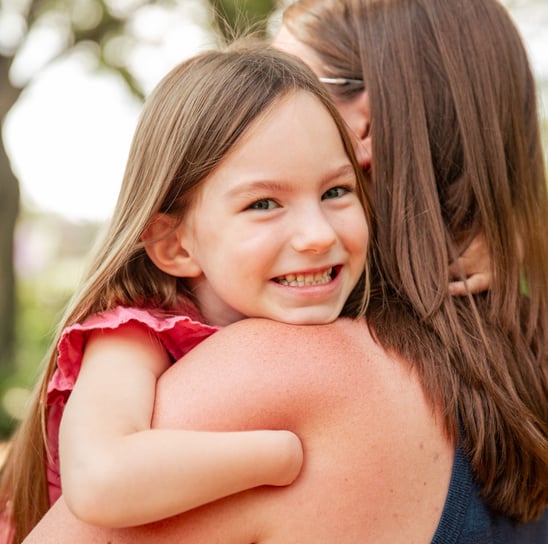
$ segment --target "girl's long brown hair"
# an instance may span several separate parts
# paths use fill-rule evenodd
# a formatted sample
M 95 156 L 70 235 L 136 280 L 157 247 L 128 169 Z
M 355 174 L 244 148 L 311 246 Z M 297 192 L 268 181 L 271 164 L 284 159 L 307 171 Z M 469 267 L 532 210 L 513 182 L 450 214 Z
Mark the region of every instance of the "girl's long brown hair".
M 540 141 L 535 84 L 520 36 L 505 9 L 495 0 L 299 0 L 286 9 L 283 22 L 293 35 L 317 53 L 327 76 L 363 79 L 371 107 L 372 170 L 380 268 L 376 283 L 380 296 L 372 296 L 367 318 L 381 345 L 406 357 L 420 374 L 426 396 L 443 411 L 447 431 L 464 447 L 488 505 L 518 521 L 532 520 L 548 505 L 548 397 L 547 374 L 548 344 L 548 195 Z M 449 296 L 449 265 L 476 234 L 484 234 L 491 257 L 493 280 L 488 293 L 460 298 Z
M 146 102 L 133 140 L 119 197 L 111 222 L 79 289 L 75 293 L 60 324 L 46 359 L 43 375 L 35 390 L 29 413 L 15 435 L 3 473 L 0 491 L 0 510 L 9 507 L 16 530 L 15 542 L 19 544 L 50 507 L 45 469 L 46 444 L 47 386 L 56 367 L 56 346 L 65 327 L 83 320 L 91 314 L 120 305 L 146 307 L 172 313 L 180 310 L 182 296 L 191 297 L 182 279 L 170 276 L 157 269 L 146 255 L 140 236 L 157 212 L 181 217 L 200 183 L 217 167 L 253 121 L 273 107 L 276 102 L 292 92 L 311 92 L 332 115 L 359 181 L 358 192 L 369 219 L 369 207 L 361 173 L 343 123 L 329 96 L 311 72 L 299 61 L 278 51 L 245 40 L 228 47 L 226 51 L 203 53 L 177 66 L 160 83 Z M 344 309 L 345 315 L 363 314 L 368 292 L 366 270 Z

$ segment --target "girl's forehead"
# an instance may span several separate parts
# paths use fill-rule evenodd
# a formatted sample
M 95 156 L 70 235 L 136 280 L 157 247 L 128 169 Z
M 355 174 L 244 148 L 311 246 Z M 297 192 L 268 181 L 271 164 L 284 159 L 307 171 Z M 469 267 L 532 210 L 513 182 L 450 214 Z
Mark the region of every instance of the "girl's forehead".
M 341 164 L 350 165 L 339 129 L 331 113 L 320 99 L 312 92 L 298 90 L 281 96 L 251 122 L 241 136 L 201 185 L 204 190 L 211 180 L 223 178 L 223 182 L 218 186 L 224 192 L 230 192 L 230 188 L 235 185 L 239 186 L 244 181 L 267 180 L 271 181 L 303 179 L 311 171 L 318 177 L 338 169 Z
M 296 89 L 279 96 L 266 108 L 253 119 L 246 128 L 242 135 L 229 152 L 228 155 L 248 145 L 253 146 L 259 138 L 273 143 L 282 139 L 296 136 L 290 127 L 295 128 L 303 124 L 325 129 L 335 125 L 333 116 L 321 99 L 311 91 L 300 89 Z M 301 149 L 295 149 L 295 153 L 299 153 Z M 273 147 L 274 157 L 277 150 Z

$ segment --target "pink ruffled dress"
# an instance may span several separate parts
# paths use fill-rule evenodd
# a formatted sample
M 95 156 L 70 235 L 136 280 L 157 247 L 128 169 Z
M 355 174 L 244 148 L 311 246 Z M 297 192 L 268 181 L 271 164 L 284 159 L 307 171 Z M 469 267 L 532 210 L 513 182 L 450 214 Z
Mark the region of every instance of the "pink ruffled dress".
M 47 422 L 47 436 L 49 455 L 46 463 L 50 505 L 54 503 L 61 494 L 58 439 L 59 427 L 64 408 L 78 376 L 87 338 L 90 332 L 103 329 L 116 329 L 125 323 L 134 322 L 144 325 L 157 336 L 174 362 L 179 359 L 201 342 L 219 329 L 202 323 L 201 317 L 195 308 L 185 308 L 186 315 L 161 317 L 142 309 L 121 307 L 96 314 L 88 318 L 84 323 L 73 325 L 64 330 L 58 345 L 58 353 L 57 368 L 48 385 L 47 398 L 48 413 Z

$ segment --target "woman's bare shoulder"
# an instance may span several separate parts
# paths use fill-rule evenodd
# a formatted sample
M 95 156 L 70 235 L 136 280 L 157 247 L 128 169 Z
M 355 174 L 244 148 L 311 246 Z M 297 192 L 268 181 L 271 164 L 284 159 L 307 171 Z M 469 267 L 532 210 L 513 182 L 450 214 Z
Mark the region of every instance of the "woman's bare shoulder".
M 231 357 L 236 353 L 241 355 L 248 354 L 271 361 L 273 357 L 302 354 L 306 358 L 312 354 L 323 357 L 344 353 L 361 355 L 365 351 L 383 351 L 375 344 L 364 320 L 354 320 L 347 318 L 341 318 L 332 323 L 321 325 L 294 325 L 258 318 L 248 318 L 225 327 L 202 343 L 195 352 L 196 357 L 217 350 L 220 357 L 224 357 L 223 353 Z
M 191 428 L 231 428 L 241 426 L 243 421 L 251 428 L 263 428 L 266 423 L 272 427 L 288 428 L 310 418 L 310 412 L 338 403 L 358 387 L 363 395 L 371 388 L 390 390 L 399 382 L 402 388 L 409 378 L 406 366 L 384 352 L 373 340 L 364 321 L 340 319 L 331 324 L 314 326 L 297 326 L 261 319 L 246 319 L 224 328 L 204 341 L 171 367 L 159 380 L 156 403 L 156 423 L 162 426 L 174 425 Z M 408 390 L 420 395 L 415 384 L 408 384 L 414 386 Z

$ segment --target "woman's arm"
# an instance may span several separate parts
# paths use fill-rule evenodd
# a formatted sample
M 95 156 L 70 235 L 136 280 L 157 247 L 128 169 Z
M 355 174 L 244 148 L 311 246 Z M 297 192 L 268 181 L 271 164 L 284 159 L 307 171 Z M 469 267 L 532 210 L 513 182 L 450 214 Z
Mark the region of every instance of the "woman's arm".
M 66 503 L 74 514 L 81 520 L 98 525 L 113 527 L 133 526 L 168 517 L 231 494 L 263 484 L 287 485 L 295 479 L 302 464 L 302 452 L 299 440 L 293 433 L 282 431 L 216 432 L 160 429 L 150 430 L 157 378 L 169 367 L 168 356 L 156 338 L 139 325 L 127 325 L 118 330 L 94 332 L 87 343 L 81 372 L 66 407 L 60 430 L 60 452 L 62 488 Z

